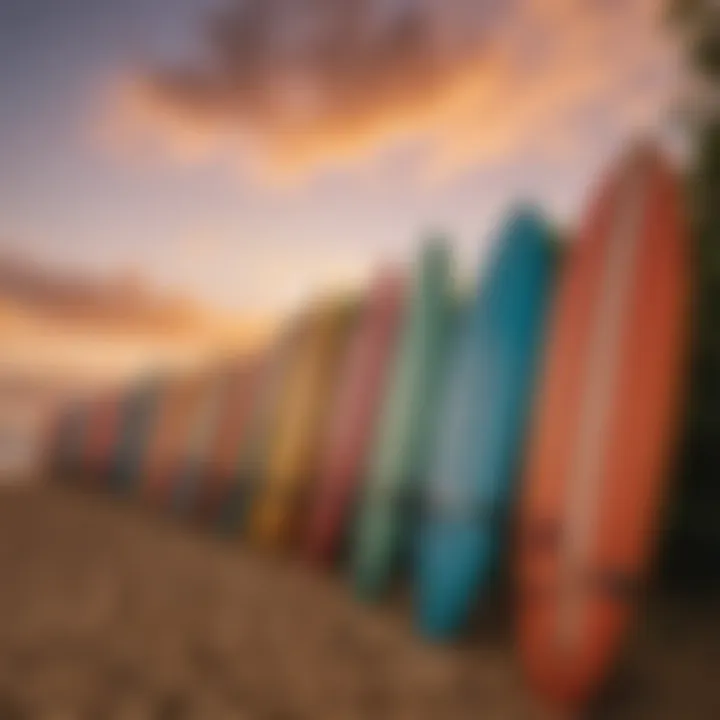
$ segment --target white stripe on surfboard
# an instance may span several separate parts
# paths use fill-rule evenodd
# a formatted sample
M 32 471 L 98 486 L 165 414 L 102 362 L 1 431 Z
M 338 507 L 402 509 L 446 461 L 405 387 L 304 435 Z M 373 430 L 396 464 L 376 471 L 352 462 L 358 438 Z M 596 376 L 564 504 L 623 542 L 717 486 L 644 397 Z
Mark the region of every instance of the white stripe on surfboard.
M 589 554 L 597 532 L 598 506 L 612 404 L 615 395 L 623 332 L 630 297 L 643 209 L 642 168 L 638 158 L 633 158 L 629 173 L 621 188 L 625 197 L 620 209 L 616 214 L 611 238 L 606 250 L 602 283 L 595 307 L 589 348 L 585 363 L 579 420 L 567 484 L 565 513 L 566 531 L 563 539 L 560 575 L 560 602 L 556 637 L 561 649 L 571 649 L 580 638 L 584 619 L 585 578 L 589 567 Z

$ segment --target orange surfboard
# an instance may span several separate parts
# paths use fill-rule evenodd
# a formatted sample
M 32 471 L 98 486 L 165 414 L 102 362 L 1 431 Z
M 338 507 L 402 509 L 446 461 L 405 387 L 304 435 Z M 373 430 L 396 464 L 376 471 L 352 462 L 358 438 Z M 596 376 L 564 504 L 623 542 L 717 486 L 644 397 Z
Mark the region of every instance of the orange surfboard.
M 656 535 L 679 407 L 679 393 L 686 342 L 689 255 L 678 177 L 656 147 L 640 144 L 630 150 L 602 185 L 581 224 L 579 236 L 567 257 L 553 317 L 520 511 L 519 539 L 519 645 L 526 673 L 535 692 L 553 708 L 574 712 L 583 708 L 598 692 L 612 670 L 632 618 L 638 592 L 647 571 Z
M 163 506 L 169 503 L 177 469 L 187 443 L 187 439 L 195 411 L 201 398 L 204 385 L 200 377 L 193 375 L 170 381 L 164 393 L 144 464 L 142 475 L 140 479 L 140 491 L 142 496 L 153 504 Z

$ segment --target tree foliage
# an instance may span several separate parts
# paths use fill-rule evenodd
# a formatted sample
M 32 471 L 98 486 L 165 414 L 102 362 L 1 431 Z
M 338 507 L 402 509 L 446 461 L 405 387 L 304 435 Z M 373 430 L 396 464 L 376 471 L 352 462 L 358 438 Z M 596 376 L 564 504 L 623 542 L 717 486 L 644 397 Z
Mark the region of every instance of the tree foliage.
M 690 206 L 694 247 L 694 277 L 695 303 L 693 343 L 688 392 L 687 419 L 680 467 L 679 490 L 676 500 L 675 524 L 668 555 L 670 576 L 715 585 L 720 581 L 720 119 L 716 110 L 701 114 L 692 128 L 695 160 L 690 179 Z M 686 55 L 691 71 L 703 78 L 703 92 L 717 93 L 720 88 L 720 6 L 713 0 L 671 0 L 670 17 L 683 32 L 687 43 Z

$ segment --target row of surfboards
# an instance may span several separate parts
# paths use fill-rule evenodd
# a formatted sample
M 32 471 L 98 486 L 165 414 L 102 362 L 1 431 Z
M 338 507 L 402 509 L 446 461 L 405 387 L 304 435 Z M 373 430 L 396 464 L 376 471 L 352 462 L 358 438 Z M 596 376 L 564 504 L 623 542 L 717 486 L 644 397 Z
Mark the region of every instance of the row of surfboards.
M 131 388 L 67 406 L 55 428 L 53 457 L 58 470 L 206 521 L 265 547 L 292 547 L 318 563 L 347 562 L 359 597 L 381 598 L 404 568 L 412 573 L 418 627 L 428 638 L 449 638 L 461 632 L 491 589 L 501 557 L 512 569 L 520 654 L 531 685 L 548 703 L 567 708 L 581 707 L 599 691 L 617 660 L 656 538 L 682 379 L 688 290 L 688 248 L 678 176 L 657 147 L 645 142 L 629 149 L 604 177 L 562 259 L 553 230 L 542 215 L 531 207 L 514 211 L 504 225 L 469 297 L 456 298 L 449 248 L 440 241 L 426 245 L 409 282 L 390 270 L 380 274 L 361 302 L 347 299 L 316 303 L 293 318 L 266 352 L 190 378 L 146 378 Z

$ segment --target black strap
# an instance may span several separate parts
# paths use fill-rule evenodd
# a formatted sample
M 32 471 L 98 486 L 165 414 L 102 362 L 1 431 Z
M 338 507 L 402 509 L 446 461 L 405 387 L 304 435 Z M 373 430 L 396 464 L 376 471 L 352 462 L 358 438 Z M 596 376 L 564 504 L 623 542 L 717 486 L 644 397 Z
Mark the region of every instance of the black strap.
M 560 522 L 554 518 L 548 518 L 535 521 L 526 531 L 523 538 L 524 545 L 533 552 L 550 554 L 558 551 L 561 543 L 562 530 Z
M 591 589 L 596 593 L 620 602 L 629 602 L 637 598 L 641 590 L 641 584 L 638 575 L 628 571 L 615 568 L 605 568 L 589 573 L 588 582 Z
M 604 568 L 583 573 L 578 576 L 577 581 L 585 590 L 589 596 L 593 596 L 624 604 L 634 602 L 641 593 L 642 585 L 639 578 L 635 573 L 615 568 Z M 528 603 L 548 600 L 556 596 L 557 585 L 552 584 L 527 584 L 522 588 L 521 597 L 522 601 Z

